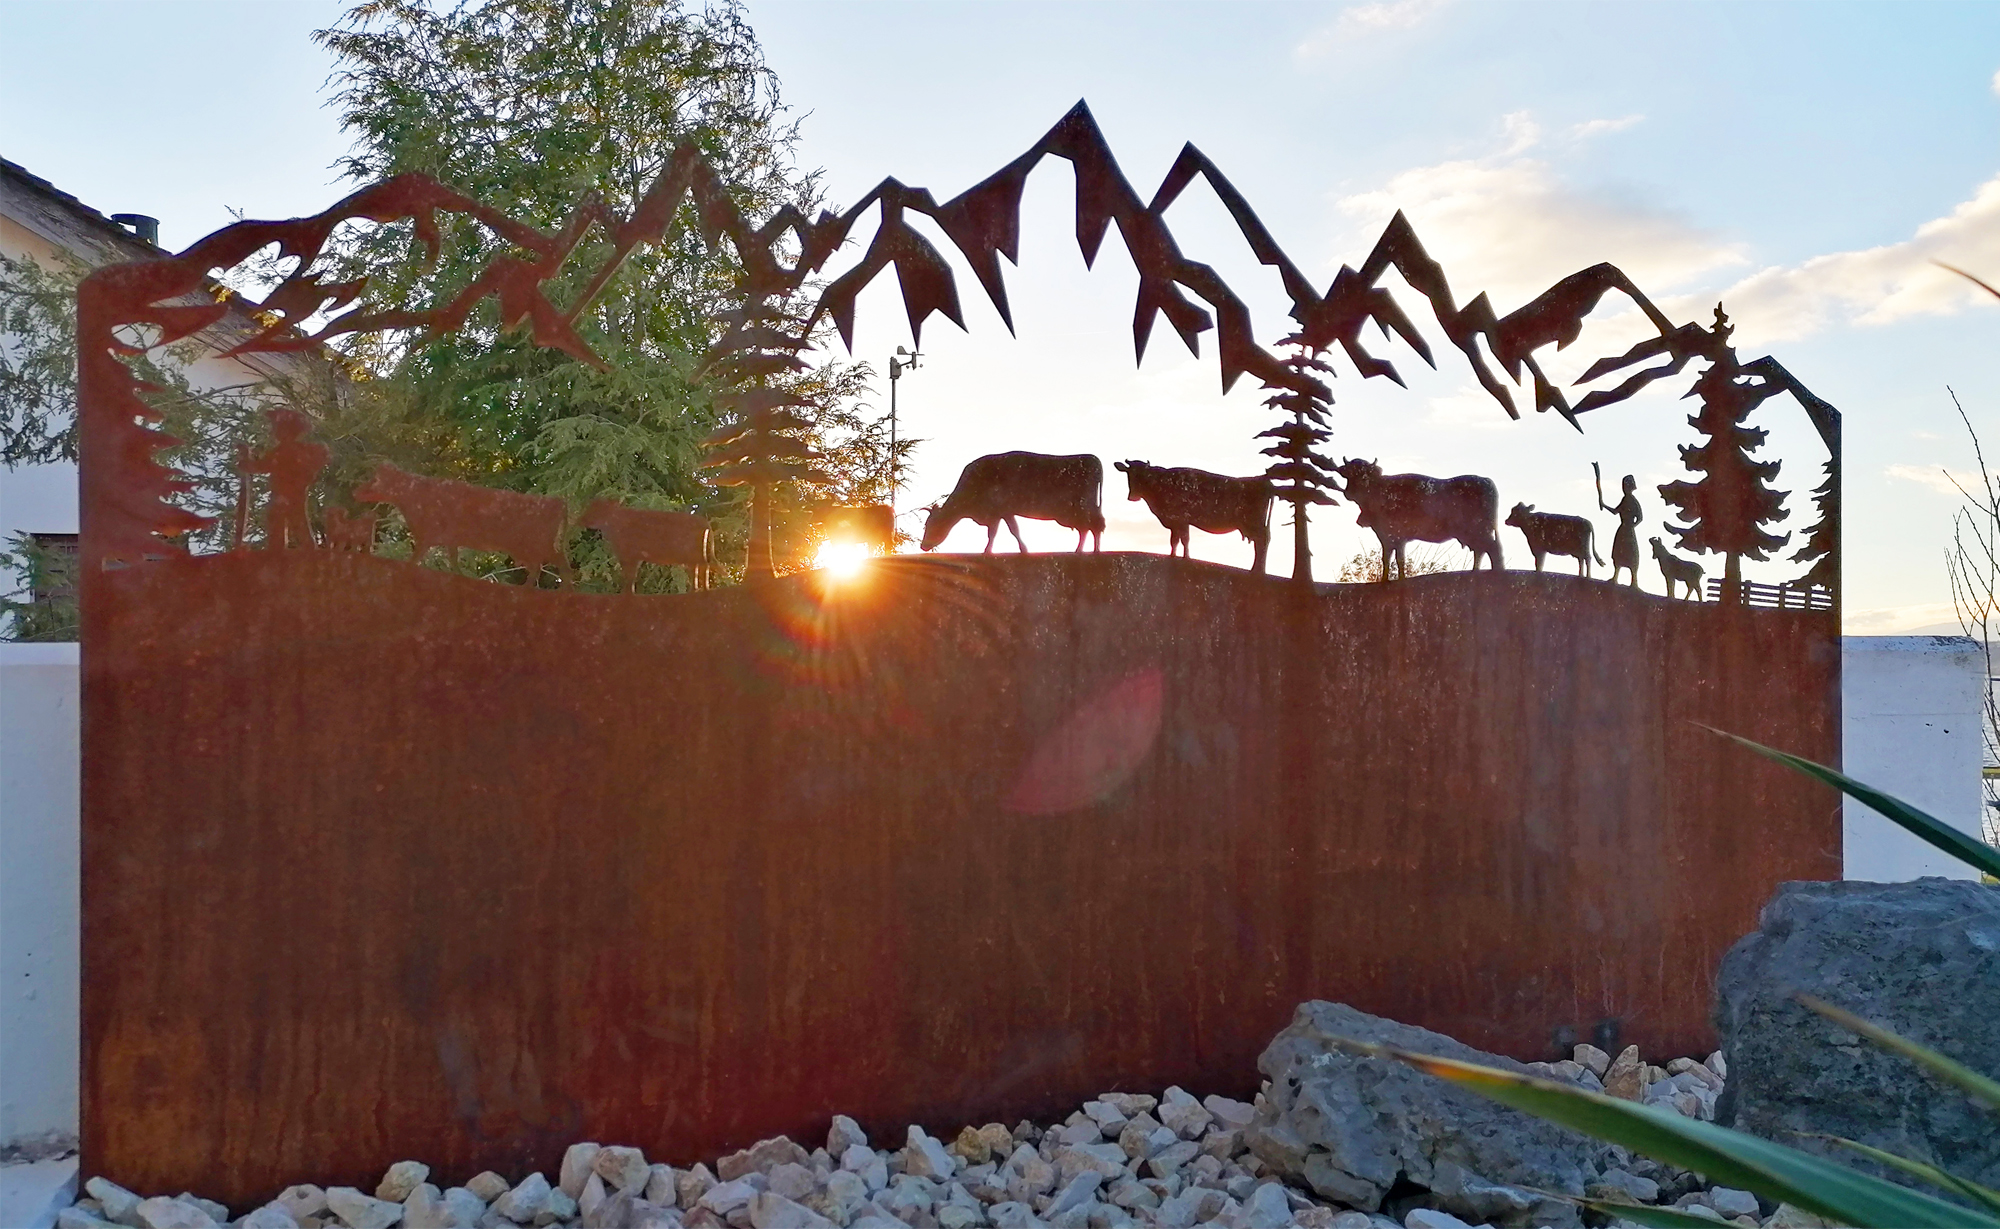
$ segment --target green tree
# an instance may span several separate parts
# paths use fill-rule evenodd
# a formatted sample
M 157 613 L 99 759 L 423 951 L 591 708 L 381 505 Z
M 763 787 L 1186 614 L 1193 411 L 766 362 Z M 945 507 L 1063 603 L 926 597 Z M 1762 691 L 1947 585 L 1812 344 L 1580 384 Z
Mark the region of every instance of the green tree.
M 408 171 L 424 172 L 524 223 L 557 231 L 600 205 L 628 217 L 682 140 L 694 141 L 747 217 L 764 218 L 786 203 L 807 212 L 820 202 L 818 179 L 795 163 L 796 131 L 739 3 L 694 7 L 654 0 L 500 0 L 446 7 L 409 0 L 370 0 L 315 37 L 336 56 L 335 101 L 357 144 L 340 168 L 361 183 Z M 725 559 L 746 534 L 741 501 L 702 482 L 701 442 L 723 422 L 703 360 L 723 331 L 715 320 L 739 303 L 740 262 L 727 243 L 707 243 L 698 210 L 688 202 L 667 242 L 633 252 L 575 323 L 606 368 L 595 368 L 499 330 L 490 302 L 458 333 L 419 345 L 384 337 L 363 342 L 354 354 L 380 375 L 337 434 L 383 440 L 405 460 L 433 473 L 582 500 L 609 495 L 639 506 L 699 506 L 716 519 Z M 393 307 L 426 302 L 466 286 L 505 243 L 470 218 L 446 225 L 437 260 L 419 261 L 407 227 L 387 227 L 342 237 L 332 278 L 368 277 L 370 299 Z M 817 421 L 840 410 L 866 374 L 864 367 L 829 363 L 777 381 L 807 398 L 803 416 Z M 611 249 L 611 236 L 599 225 L 582 242 L 557 293 L 577 293 Z M 598 569 L 586 542 L 577 551 L 586 579 Z

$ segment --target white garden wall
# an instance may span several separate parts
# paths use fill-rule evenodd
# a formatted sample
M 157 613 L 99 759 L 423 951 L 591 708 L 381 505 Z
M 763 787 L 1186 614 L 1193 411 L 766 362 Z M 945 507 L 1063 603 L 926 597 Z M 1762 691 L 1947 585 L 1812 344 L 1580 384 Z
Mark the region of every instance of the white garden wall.
M 72 1144 L 77 1130 L 79 1035 L 79 657 L 77 644 L 0 644 L 0 1152 L 23 1151 L 34 1157 Z
M 1986 667 L 1978 642 L 1965 637 L 1903 636 L 1843 638 L 1844 767 L 1847 774 L 1915 805 L 1975 836 L 1980 834 L 1982 744 L 1980 706 Z M 1858 802 L 1843 803 L 1845 878 L 1893 883 L 1923 876 L 1974 878 L 1973 870 L 1915 838 Z

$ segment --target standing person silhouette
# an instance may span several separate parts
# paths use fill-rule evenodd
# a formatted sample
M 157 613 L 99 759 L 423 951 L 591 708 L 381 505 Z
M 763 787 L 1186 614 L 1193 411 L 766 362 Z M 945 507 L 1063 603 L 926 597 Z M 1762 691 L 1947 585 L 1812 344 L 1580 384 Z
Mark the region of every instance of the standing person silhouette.
M 1637 529 L 1643 518 L 1642 508 L 1635 495 L 1636 478 L 1628 473 L 1623 480 L 1623 496 L 1618 506 L 1604 504 L 1600 485 L 1598 491 L 1600 508 L 1619 517 L 1620 525 L 1615 534 L 1612 546 L 1612 582 L 1616 583 L 1620 569 L 1628 570 L 1631 586 L 1638 587 L 1637 572 L 1640 559 L 1637 534 Z
M 325 466 L 331 454 L 325 446 L 306 438 L 313 424 L 304 414 L 286 408 L 268 412 L 274 443 L 254 459 L 246 458 L 240 467 L 245 474 L 260 473 L 270 477 L 266 508 L 265 536 L 267 547 L 317 546 L 310 524 L 308 494 L 311 485 Z

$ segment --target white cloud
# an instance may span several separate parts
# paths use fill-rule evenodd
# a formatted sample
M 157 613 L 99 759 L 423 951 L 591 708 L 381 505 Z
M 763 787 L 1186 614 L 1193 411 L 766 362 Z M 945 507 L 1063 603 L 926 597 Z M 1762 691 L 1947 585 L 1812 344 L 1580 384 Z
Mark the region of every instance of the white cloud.
M 1333 22 L 1312 32 L 1296 47 L 1296 54 L 1303 58 L 1315 57 L 1330 51 L 1344 41 L 1382 31 L 1409 29 L 1422 24 L 1444 6 L 1445 0 L 1372 0 L 1344 7 Z
M 1528 110 L 1510 112 L 1502 117 L 1502 126 L 1507 143 L 1503 153 L 1509 156 L 1524 152 L 1539 143 L 1541 136 L 1541 129 Z
M 1615 119 L 1595 119 L 1574 125 L 1568 131 L 1568 136 L 1573 140 L 1579 141 L 1626 130 L 1642 122 L 1646 117 L 1641 114 L 1633 114 Z
M 1996 95 L 2000 95 L 2000 70 L 1996 70 L 1991 83 L 1991 88 Z
M 1706 231 L 1676 213 L 1611 193 L 1580 190 L 1564 182 L 1546 161 L 1524 156 L 1522 138 L 1533 121 L 1521 113 L 1506 117 L 1507 151 L 1494 157 L 1443 162 L 1402 172 L 1378 190 L 1342 198 L 1338 207 L 1365 227 L 1380 227 L 1399 209 L 1405 212 L 1429 252 L 1442 263 L 1462 300 L 1484 289 L 1503 312 L 1528 300 L 1571 272 L 1606 259 L 1618 264 L 1643 287 L 1662 290 L 1685 285 L 1702 275 L 1745 262 L 1741 246 Z
M 1760 344 L 1803 336 L 1833 323 L 1884 324 L 1914 316 L 1954 314 L 1971 306 L 1994 303 L 1992 296 L 1961 277 L 1938 266 L 1941 261 L 1984 277 L 2000 271 L 2000 174 L 1980 185 L 1971 199 L 1957 206 L 1949 215 L 1922 223 L 1909 240 L 1872 248 L 1820 255 L 1793 266 L 1764 268 L 1723 291 L 1723 301 Z
M 1917 483 L 1939 493 L 1956 498 L 1962 494 L 1962 490 L 1973 490 L 1981 484 L 1978 475 L 1947 470 L 1941 467 L 1900 464 L 1888 465 L 1883 472 L 1889 478 Z
M 1499 153 L 1403 170 L 1377 190 L 1343 197 L 1338 208 L 1364 228 L 1380 228 L 1399 208 L 1406 213 L 1428 250 L 1444 267 L 1461 301 L 1484 289 L 1502 313 L 1520 305 L 1561 277 L 1601 260 L 1616 263 L 1675 318 L 1703 317 L 1719 297 L 1739 325 L 1738 345 L 1759 346 L 1803 336 L 1833 324 L 1876 325 L 1922 315 L 1948 315 L 1979 305 L 1996 305 L 1992 295 L 1941 266 L 1951 264 L 2000 285 L 2000 174 L 1988 180 L 1946 216 L 1924 222 L 1903 242 L 1817 256 L 1795 265 L 1766 267 L 1740 278 L 1717 294 L 1714 278 L 1746 264 L 1746 245 L 1696 225 L 1679 213 L 1618 192 L 1580 188 L 1565 181 L 1548 159 L 1532 156 L 1543 134 L 1529 111 L 1502 115 Z M 1620 131 L 1644 119 L 1636 116 L 1588 121 L 1564 131 L 1572 140 Z M 1637 318 L 1622 324 L 1643 331 Z

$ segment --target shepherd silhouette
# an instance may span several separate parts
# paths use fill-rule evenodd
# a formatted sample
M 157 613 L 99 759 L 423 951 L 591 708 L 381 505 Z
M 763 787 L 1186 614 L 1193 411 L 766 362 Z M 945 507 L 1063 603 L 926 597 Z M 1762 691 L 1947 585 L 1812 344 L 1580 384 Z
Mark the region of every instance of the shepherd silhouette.
M 1636 497 L 1636 477 L 1628 474 L 1623 479 L 1623 497 L 1617 506 L 1604 504 L 1599 473 L 1597 490 L 1600 508 L 1619 517 L 1620 525 L 1615 534 L 1612 546 L 1612 582 L 1617 584 L 1618 574 L 1621 569 L 1628 571 L 1630 585 L 1638 587 L 1637 573 L 1640 559 L 1636 529 L 1643 520 L 1643 511 Z M 1594 475 L 1598 466 L 1593 463 Z
M 267 546 L 313 546 L 317 544 L 311 528 L 308 505 L 309 489 L 329 460 L 330 452 L 325 446 L 307 438 L 312 426 L 311 420 L 297 410 L 277 409 L 267 412 L 274 442 L 268 449 L 243 463 L 243 472 L 269 475 L 269 487 L 266 505 L 265 535 Z

